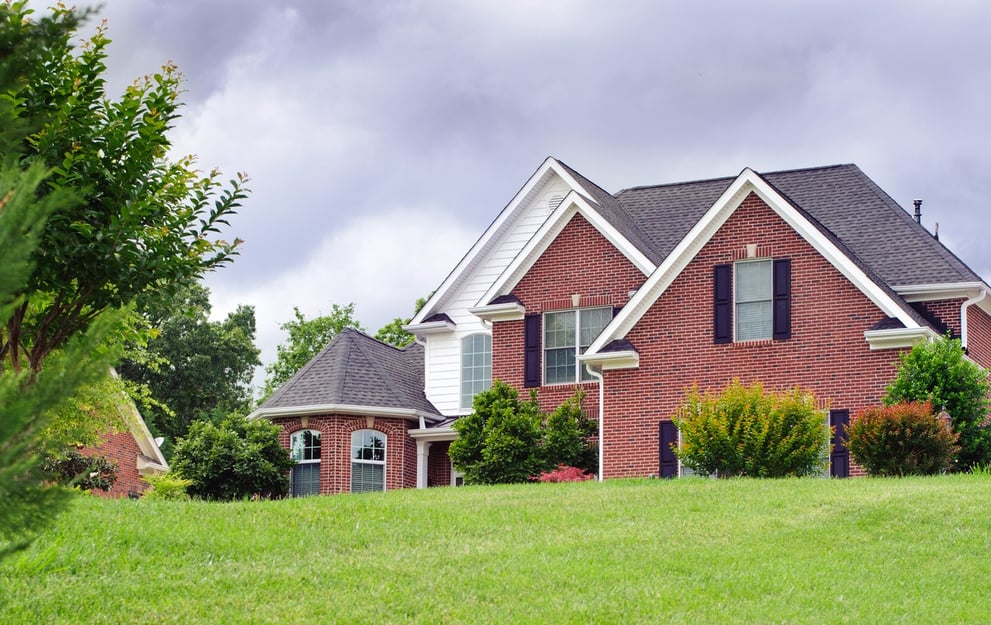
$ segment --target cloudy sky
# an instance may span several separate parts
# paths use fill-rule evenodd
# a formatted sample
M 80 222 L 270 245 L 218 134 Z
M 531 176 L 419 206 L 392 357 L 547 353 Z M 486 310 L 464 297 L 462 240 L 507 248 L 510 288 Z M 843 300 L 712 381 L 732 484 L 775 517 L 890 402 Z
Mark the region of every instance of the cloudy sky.
M 174 59 L 186 77 L 185 111 L 173 134 L 177 154 L 196 153 L 202 167 L 249 174 L 252 192 L 231 231 L 246 241 L 237 262 L 208 278 L 217 317 L 242 304 L 255 305 L 263 360 L 270 362 L 295 304 L 310 318 L 354 301 L 360 322 L 372 332 L 395 316 L 409 316 L 414 301 L 434 289 L 547 155 L 556 156 L 611 192 L 632 186 L 734 175 L 746 166 L 765 171 L 854 162 L 906 208 L 922 197 L 925 226 L 939 222 L 941 239 L 977 272 L 991 280 L 991 149 L 991 3 L 980 1 L 802 2 L 514 0 L 106 0 L 101 14 L 109 24 L 111 89 L 116 89 Z

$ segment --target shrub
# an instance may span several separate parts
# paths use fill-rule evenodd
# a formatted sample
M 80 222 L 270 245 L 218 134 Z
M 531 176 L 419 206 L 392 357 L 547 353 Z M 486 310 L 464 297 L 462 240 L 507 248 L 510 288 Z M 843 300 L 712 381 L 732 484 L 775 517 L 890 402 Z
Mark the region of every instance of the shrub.
M 535 478 L 538 482 L 577 482 L 590 480 L 595 476 L 591 473 L 587 473 L 580 468 L 563 464 L 559 464 L 555 470 L 551 471 L 545 471 Z
M 697 387 L 687 391 L 685 400 L 674 419 L 681 432 L 681 447 L 675 451 L 681 462 L 698 472 L 720 476 L 780 477 L 811 475 L 823 471 L 828 453 L 829 429 L 813 395 L 798 389 L 779 393 L 766 392 L 758 382 L 746 388 L 739 380 L 733 380 L 723 391 L 701 393 Z
M 60 455 L 47 457 L 43 467 L 45 471 L 55 476 L 57 483 L 87 491 L 94 489 L 109 490 L 117 480 L 118 467 L 116 463 L 104 456 L 85 456 L 76 449 L 72 448 Z
M 257 495 L 265 497 L 282 497 L 288 493 L 289 483 L 288 471 L 294 464 L 287 450 L 280 445 L 278 439 L 280 427 L 262 419 L 250 421 L 239 415 L 232 415 L 223 421 L 220 426 L 204 421 L 194 422 L 190 427 L 188 435 L 177 442 L 171 466 L 177 476 L 192 481 L 186 491 L 193 497 L 215 500 L 241 499 Z
M 959 340 L 947 336 L 936 341 L 919 343 L 909 352 L 902 355 L 897 376 L 888 388 L 884 403 L 888 405 L 913 401 L 930 401 L 935 410 L 945 409 L 951 417 L 953 430 L 959 434 L 960 451 L 956 459 L 957 468 L 965 470 L 976 464 L 991 462 L 991 430 L 985 422 L 988 415 L 988 395 L 991 390 L 985 370 L 967 358 Z
M 142 498 L 150 500 L 164 500 L 181 501 L 190 499 L 187 489 L 192 483 L 192 481 L 178 476 L 171 471 L 161 475 L 152 475 L 143 477 L 144 480 L 149 483 L 151 487 L 143 493 Z
M 908 402 L 889 406 L 868 408 L 860 412 L 847 429 L 847 445 L 854 460 L 872 476 L 930 475 L 947 470 L 952 466 L 953 455 L 957 452 L 958 435 L 952 431 L 947 419 L 934 414 L 930 402 Z
M 491 388 L 474 396 L 474 412 L 457 420 L 453 426 L 460 436 L 450 445 L 449 454 L 455 466 L 464 474 L 466 482 L 472 484 L 523 483 L 561 464 L 577 466 L 581 469 L 590 469 L 597 466 L 597 452 L 589 442 L 595 433 L 595 425 L 586 418 L 582 409 L 583 393 L 579 390 L 568 400 L 549 415 L 541 414 L 534 390 L 526 401 L 520 400 L 518 390 L 496 379 Z

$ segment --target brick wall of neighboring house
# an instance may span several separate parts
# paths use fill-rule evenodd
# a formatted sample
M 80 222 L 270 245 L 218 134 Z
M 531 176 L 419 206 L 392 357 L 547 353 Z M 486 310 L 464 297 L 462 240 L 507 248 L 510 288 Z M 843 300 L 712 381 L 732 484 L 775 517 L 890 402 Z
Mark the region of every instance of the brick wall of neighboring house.
M 113 498 L 128 497 L 131 493 L 139 494 L 148 488 L 149 484 L 142 480 L 137 468 L 137 459 L 141 451 L 130 430 L 107 435 L 101 444 L 95 447 L 86 447 L 80 450 L 82 454 L 91 457 L 103 455 L 114 461 L 118 465 L 117 479 L 109 491 L 98 489 L 93 489 L 93 493 L 100 496 Z
M 451 463 L 448 456 L 448 452 L 450 445 L 449 441 L 432 442 L 429 449 L 428 468 L 428 486 L 432 487 L 437 486 L 451 486 Z
M 290 437 L 293 432 L 309 429 L 321 432 L 320 494 L 350 493 L 351 469 L 350 447 L 351 443 L 351 432 L 370 428 L 386 435 L 386 459 L 385 478 L 387 490 L 416 487 L 416 444 L 408 434 L 411 422 L 397 418 L 370 417 L 346 415 L 323 415 L 304 418 L 277 418 L 272 421 L 282 427 L 279 437 L 280 442 L 287 450 L 290 445 Z
M 647 278 L 582 216 L 576 214 L 521 280 L 512 290 L 512 294 L 521 300 L 528 314 L 575 308 L 572 299 L 573 294 L 580 297 L 578 308 L 605 306 L 621 307 L 627 303 L 630 291 L 643 284 Z M 524 389 L 524 324 L 523 320 L 493 323 L 493 376 L 521 390 L 521 396 L 525 398 L 530 389 Z M 597 417 L 598 411 L 598 393 L 596 383 L 571 384 L 544 385 L 539 389 L 538 398 L 543 410 L 550 411 L 572 396 L 578 387 L 586 392 L 585 411 Z
M 760 380 L 768 390 L 777 390 L 800 386 L 809 390 L 833 409 L 849 409 L 852 415 L 865 406 L 876 404 L 896 371 L 897 350 L 871 351 L 862 333 L 886 316 L 756 196 L 752 194 L 719 230 L 626 337 L 640 353 L 640 368 L 605 372 L 605 477 L 645 475 L 658 472 L 658 422 L 671 418 L 682 401 L 685 389 L 696 383 L 703 389 L 720 389 L 736 376 L 745 384 Z M 791 258 L 791 339 L 722 344 L 713 343 L 713 266 L 732 262 L 745 253 L 747 244 L 757 244 L 769 258 Z

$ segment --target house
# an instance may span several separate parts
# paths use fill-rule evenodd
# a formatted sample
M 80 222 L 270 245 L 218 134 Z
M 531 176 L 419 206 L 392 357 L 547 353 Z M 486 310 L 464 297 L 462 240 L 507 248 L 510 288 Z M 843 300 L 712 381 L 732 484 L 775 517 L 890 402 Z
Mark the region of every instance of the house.
M 991 304 L 987 284 L 853 164 L 759 174 L 748 168 L 733 177 L 633 188 L 610 194 L 555 158 L 547 158 L 407 325 L 418 341 L 406 350 L 397 350 L 356 332 L 345 332 L 253 414 L 283 425 L 284 444 L 314 468 L 293 470 L 311 477 L 304 491 L 325 493 L 457 483 L 445 450 L 456 435 L 450 424 L 471 411 L 472 396 L 498 378 L 520 389 L 537 389 L 543 409 L 553 409 L 580 387 L 586 391 L 586 409 L 600 422 L 600 477 L 677 476 L 681 470 L 670 448 L 679 438 L 671 419 L 689 386 L 719 389 L 734 377 L 777 390 L 800 386 L 817 394 L 829 421 L 840 433 L 854 411 L 877 403 L 894 375 L 899 354 L 918 342 L 952 332 L 980 365 L 991 368 Z M 836 444 L 830 459 L 830 474 L 841 478 L 856 470 L 842 444 Z

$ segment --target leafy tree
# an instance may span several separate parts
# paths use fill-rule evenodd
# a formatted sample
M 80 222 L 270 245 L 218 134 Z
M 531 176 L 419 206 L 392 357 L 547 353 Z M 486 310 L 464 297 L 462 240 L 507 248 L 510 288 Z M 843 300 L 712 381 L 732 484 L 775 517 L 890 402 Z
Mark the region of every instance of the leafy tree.
M 828 428 L 812 394 L 796 389 L 781 393 L 766 392 L 758 382 L 746 388 L 739 380 L 733 380 L 723 391 L 702 393 L 696 388 L 690 389 L 675 419 L 681 433 L 681 447 L 675 451 L 682 462 L 696 471 L 721 476 L 778 477 L 813 475 L 823 470 L 828 450 Z
M 97 489 L 108 491 L 117 480 L 118 464 L 104 456 L 86 456 L 73 448 L 57 456 L 52 456 L 46 459 L 44 469 L 55 477 L 60 484 L 76 487 L 86 491 Z
M 534 391 L 526 401 L 520 400 L 518 390 L 496 379 L 491 388 L 476 395 L 473 404 L 473 413 L 457 420 L 453 426 L 460 436 L 450 446 L 449 453 L 451 460 L 465 476 L 465 482 L 479 484 L 516 483 L 529 481 L 544 471 L 550 471 L 561 465 L 572 466 L 591 471 L 597 460 L 595 448 L 589 446 L 587 438 L 595 434 L 595 427 L 588 422 L 581 408 L 583 393 L 579 391 L 549 415 L 542 414 Z
M 0 143 L 12 151 L 2 155 L 21 164 L 40 163 L 52 171 L 38 188 L 39 194 L 72 198 L 56 204 L 43 229 L 41 243 L 33 253 L 34 270 L 18 291 L 18 303 L 0 331 L 0 357 L 11 370 L 39 371 L 45 358 L 104 311 L 136 303 L 142 309 L 230 261 L 239 245 L 217 237 L 245 196 L 243 175 L 224 185 L 217 171 L 202 176 L 194 170 L 192 156 L 169 162 L 166 154 L 171 145 L 166 133 L 179 115 L 180 74 L 173 64 L 129 86 L 118 100 L 107 97 L 103 75 L 109 41 L 102 27 L 77 50 L 71 45 L 79 18 L 72 8 L 56 7 L 51 16 L 35 22 L 21 1 L 0 8 L 0 43 L 37 39 L 45 45 L 32 48 L 2 71 L 16 81 L 2 86 L 0 120 L 8 130 Z
M 266 367 L 267 376 L 265 381 L 264 398 L 268 397 L 299 370 L 346 328 L 353 328 L 363 332 L 362 326 L 354 319 L 355 306 L 353 302 L 343 306 L 333 304 L 331 313 L 307 320 L 298 307 L 294 307 L 294 319 L 282 324 L 279 328 L 289 333 L 287 341 L 277 347 L 277 360 Z
M 403 329 L 403 326 L 408 325 L 413 317 L 405 318 L 405 319 L 397 317 L 381 328 L 376 333 L 374 338 L 378 340 L 395 346 L 401 348 L 406 346 L 413 342 L 415 338 L 413 334 Z M 418 298 L 415 303 L 413 313 L 414 317 L 423 307 L 426 303 L 428 298 Z
M 935 411 L 946 410 L 952 419 L 953 430 L 959 434 L 960 450 L 957 456 L 957 468 L 965 470 L 977 465 L 991 463 L 991 431 L 986 422 L 989 407 L 988 394 L 991 390 L 987 372 L 966 357 L 959 340 L 947 336 L 935 341 L 919 343 L 901 357 L 897 375 L 887 390 L 884 402 L 888 406 L 901 402 L 930 401 Z
M 294 464 L 287 450 L 280 445 L 278 438 L 280 427 L 262 419 L 249 421 L 241 415 L 231 415 L 219 425 L 199 420 L 191 425 L 188 435 L 177 443 L 171 467 L 176 476 L 191 481 L 185 490 L 192 496 L 210 500 L 235 500 L 258 495 L 266 497 L 283 497 L 288 493 L 289 481 L 288 471 Z
M 121 376 L 140 385 L 145 385 L 155 401 L 145 406 L 144 413 L 150 429 L 172 441 L 187 434 L 191 422 L 204 419 L 218 421 L 230 413 L 247 411 L 251 402 L 251 382 L 256 366 L 260 364 L 259 351 L 255 344 L 255 316 L 253 307 L 241 306 L 222 321 L 210 321 L 209 290 L 199 283 L 184 288 L 161 316 L 153 316 L 150 321 L 158 330 L 158 334 L 148 342 L 139 358 L 125 358 L 118 369 Z

